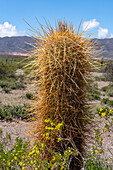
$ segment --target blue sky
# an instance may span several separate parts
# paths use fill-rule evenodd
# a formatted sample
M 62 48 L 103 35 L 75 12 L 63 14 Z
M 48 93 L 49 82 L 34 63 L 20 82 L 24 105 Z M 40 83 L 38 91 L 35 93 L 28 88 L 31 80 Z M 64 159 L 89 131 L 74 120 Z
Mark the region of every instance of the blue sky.
M 26 23 L 25 21 L 27 21 L 32 27 L 36 28 L 40 27 L 39 26 L 35 18 L 35 17 L 44 25 L 45 25 L 45 21 L 44 21 L 43 17 L 48 21 L 50 22 L 53 27 L 54 27 L 55 23 L 55 21 L 66 18 L 64 19 L 68 22 L 72 22 L 74 26 L 78 28 L 80 22 L 82 19 L 81 32 L 83 29 L 87 29 L 91 32 L 95 32 L 95 37 L 100 38 L 109 38 L 113 37 L 113 0 L 0 0 L 0 37 L 9 36 L 27 35 L 29 27 Z

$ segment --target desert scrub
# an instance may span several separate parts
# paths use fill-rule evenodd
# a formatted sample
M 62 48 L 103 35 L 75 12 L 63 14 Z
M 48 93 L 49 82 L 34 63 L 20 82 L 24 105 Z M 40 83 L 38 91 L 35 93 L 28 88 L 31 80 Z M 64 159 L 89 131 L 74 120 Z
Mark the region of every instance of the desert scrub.
M 93 81 L 92 85 L 91 83 L 90 86 L 86 87 L 86 90 L 87 96 L 90 102 L 90 100 L 100 100 L 100 93 L 101 95 L 99 88 L 98 90 L 98 86 L 96 83 L 95 85 Z
M 15 169 L 19 170 L 20 169 L 24 170 L 29 168 L 37 170 L 44 169 L 44 170 L 48 169 L 53 170 L 62 170 L 69 169 L 70 164 L 71 160 L 72 157 L 76 157 L 80 154 L 76 147 L 68 147 L 67 145 L 66 149 L 63 154 L 58 152 L 54 149 L 48 148 L 48 147 L 45 141 L 52 142 L 53 142 L 54 138 L 56 138 L 56 142 L 60 145 L 64 145 L 66 140 L 72 140 L 70 139 L 64 138 L 61 136 L 61 132 L 63 127 L 63 122 L 57 124 L 57 123 L 47 118 L 45 121 L 46 126 L 45 127 L 45 133 L 40 135 L 42 136 L 44 140 L 39 142 L 34 143 L 32 147 L 29 142 L 29 141 L 24 142 L 21 138 L 16 138 L 15 144 L 12 147 L 11 142 L 11 136 L 10 134 L 6 134 L 6 138 L 2 137 L 2 129 L 0 129 L 0 168 L 5 169 Z M 104 154 L 104 150 L 102 147 L 102 142 L 103 140 L 102 135 L 108 130 L 108 127 L 105 127 L 107 130 L 103 129 L 102 133 L 99 129 L 95 129 L 95 146 L 92 147 L 92 150 L 87 157 L 83 159 L 83 164 L 81 164 L 81 168 L 85 170 L 97 169 L 104 170 L 111 170 L 112 166 L 111 162 L 109 160 L 99 157 L 99 153 L 100 155 Z M 102 108 L 98 109 L 98 113 L 101 118 L 105 118 L 106 115 L 106 119 L 111 116 L 113 115 L 113 111 L 110 109 L 106 107 L 107 108 Z M 51 159 L 45 155 L 48 151 L 51 155 Z M 106 113 L 105 116 L 103 117 L 103 113 Z M 111 124 L 110 127 L 111 129 Z
M 101 90 L 105 92 L 105 94 L 112 97 L 113 95 L 113 84 L 111 83 L 107 86 L 102 87 L 102 89 Z
M 0 132 L 1 143 L 0 141 L 0 168 L 7 169 L 7 168 L 16 169 L 25 169 L 29 168 L 49 170 L 48 169 L 58 170 L 61 169 L 61 170 L 66 169 L 69 167 L 70 161 L 69 161 L 72 156 L 72 155 L 76 157 L 79 153 L 71 147 L 69 147 L 65 150 L 64 154 L 62 154 L 51 149 L 47 147 L 46 143 L 44 142 L 40 142 L 36 143 L 31 147 L 29 142 L 22 142 L 24 141 L 20 138 L 16 138 L 16 143 L 9 149 L 11 138 L 12 137 L 8 134 L 7 134 L 5 139 L 3 138 L 2 137 L 2 129 Z M 46 126 L 45 130 L 46 132 L 45 134 L 41 134 L 41 136 L 45 139 L 49 141 L 53 141 L 53 136 L 56 135 L 55 130 L 57 133 L 57 143 L 59 143 L 64 139 L 59 136 L 60 134 L 61 129 L 63 125 L 63 123 L 56 124 L 55 122 L 53 123 L 50 119 L 46 119 L 45 122 L 50 126 Z M 51 161 L 45 154 L 45 152 L 49 152 L 51 154 L 52 158 Z M 45 158 L 46 156 L 46 160 Z
M 110 62 L 107 62 L 103 70 L 105 79 L 107 80 L 105 81 L 113 81 L 113 62 L 112 61 L 108 61 Z
M 10 93 L 11 90 L 8 88 L 3 88 L 3 91 L 6 93 Z
M 12 120 L 16 118 L 27 119 L 28 115 L 28 112 L 25 108 L 29 107 L 25 105 L 23 106 L 19 106 L 13 105 L 15 106 L 9 105 L 3 105 L 5 106 L 0 106 L 0 119 L 3 120 Z
M 103 98 L 101 101 L 101 103 L 103 103 L 110 106 L 113 106 L 113 100 L 109 100 L 109 98 Z
M 97 113 L 102 121 L 104 122 L 104 126 L 101 129 L 97 128 L 94 130 L 95 136 L 95 146 L 92 147 L 91 157 L 94 161 L 98 168 L 101 167 L 103 169 L 112 169 L 113 163 L 113 159 L 112 148 L 111 148 L 106 151 L 110 153 L 109 158 L 106 157 L 106 154 L 104 150 L 103 144 L 104 134 L 107 133 L 113 132 L 113 110 L 110 108 L 106 107 L 102 107 L 102 108 L 97 109 Z M 102 163 L 105 162 L 105 164 Z M 100 156 L 103 155 L 105 156 Z
M 30 79 L 31 77 L 35 80 L 34 83 L 37 86 L 35 91 L 39 92 L 39 98 L 36 102 L 32 109 L 33 109 L 35 116 L 37 125 L 34 130 L 34 134 L 38 137 L 39 136 L 38 140 L 43 140 L 39 135 L 45 132 L 45 126 L 46 126 L 44 121 L 46 117 L 57 123 L 63 122 L 64 125 L 60 133 L 62 137 L 68 139 L 63 146 L 58 144 L 55 139 L 49 142 L 45 141 L 49 148 L 54 148 L 60 153 L 64 154 L 66 147 L 76 147 L 78 151 L 82 154 L 84 153 L 85 139 L 85 132 L 89 130 L 88 126 L 90 119 L 88 118 L 87 103 L 87 97 L 85 87 L 88 86 L 90 71 L 91 71 L 94 54 L 96 53 L 95 46 L 96 42 L 95 42 L 83 35 L 83 33 L 79 33 L 75 31 L 72 24 L 69 25 L 65 22 L 59 21 L 54 30 L 51 26 L 47 26 L 47 30 L 40 24 L 42 30 L 44 34 L 39 33 L 35 30 L 36 36 L 32 37 L 35 41 L 35 45 L 33 45 L 32 55 L 28 58 L 33 60 L 27 66 L 31 65 L 30 69 L 33 70 L 30 74 Z M 75 168 L 79 168 L 79 164 L 81 161 L 80 155 L 75 162 L 75 157 L 72 157 L 70 165 L 71 169 Z

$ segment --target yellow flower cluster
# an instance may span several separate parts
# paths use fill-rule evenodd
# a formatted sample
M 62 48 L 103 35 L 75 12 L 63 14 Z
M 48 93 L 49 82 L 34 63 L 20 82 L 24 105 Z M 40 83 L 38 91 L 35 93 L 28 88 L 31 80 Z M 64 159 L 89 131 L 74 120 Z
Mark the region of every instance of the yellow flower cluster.
M 58 138 L 58 142 L 59 142 L 63 139 L 60 138 Z
M 102 117 L 105 117 L 106 113 L 104 112 L 101 113 Z
M 100 108 L 100 112 L 104 109 Z
M 107 129 L 103 129 L 104 134 L 106 131 L 107 133 Z
M 112 113 L 113 111 L 111 110 L 108 112 Z
M 61 128 L 63 124 L 64 123 L 58 123 L 55 128 L 55 129 L 59 131 Z
M 49 133 L 46 133 L 46 139 L 49 140 L 50 140 Z
M 99 137 L 99 141 L 102 141 L 102 139 L 103 138 Z
M 55 130 L 53 129 L 55 128 L 51 127 L 46 126 L 45 129 L 48 130 Z
M 45 122 L 48 123 L 50 122 L 50 119 L 45 119 Z

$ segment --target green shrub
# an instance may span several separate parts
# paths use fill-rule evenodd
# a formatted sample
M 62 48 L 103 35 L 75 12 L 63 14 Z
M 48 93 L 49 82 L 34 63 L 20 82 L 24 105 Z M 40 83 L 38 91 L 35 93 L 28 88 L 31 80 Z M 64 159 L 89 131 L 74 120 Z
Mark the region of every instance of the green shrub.
M 111 97 L 113 97 L 113 85 L 111 84 L 107 85 L 109 86 L 105 86 L 100 89 L 105 92 L 105 94 Z
M 88 96 L 88 99 L 91 100 L 100 100 L 101 99 L 99 95 L 98 94 L 94 94 L 92 93 L 91 95 L 91 92 Z
M 0 84 L 1 88 L 8 87 L 8 82 L 6 81 L 0 81 Z
M 9 88 L 3 88 L 3 91 L 6 93 L 10 93 L 11 89 Z
M 109 100 L 108 104 L 111 106 L 113 106 L 113 100 Z
M 23 82 L 20 82 L 16 83 L 17 90 L 18 89 L 25 89 L 26 87 Z
M 5 106 L 1 106 L 0 109 L 0 119 L 9 120 L 13 120 L 15 118 L 19 118 L 24 119 L 28 117 L 28 111 L 24 108 L 27 106 L 23 105 L 25 106 L 17 106 L 7 105 L 3 105 Z
M 112 63 L 111 61 L 107 63 L 103 71 L 104 71 L 105 74 L 104 75 L 106 80 L 109 81 L 113 81 L 113 61 Z
M 31 93 L 26 93 L 26 97 L 29 99 L 33 99 L 33 94 Z
M 104 98 L 100 101 L 105 104 L 109 104 L 109 99 L 108 98 Z
M 86 87 L 86 91 L 88 94 L 88 99 L 91 100 L 100 100 L 100 94 L 101 94 L 99 89 L 98 88 L 97 84 L 94 84 L 92 85 L 87 88 Z
M 109 92 L 107 95 L 110 97 L 113 97 L 113 92 Z
M 9 63 L 1 62 L 0 65 L 0 77 L 1 79 L 4 78 L 8 77 L 15 78 L 15 71 L 16 69 L 14 65 Z
M 105 92 L 108 90 L 108 86 L 105 86 L 100 89 Z

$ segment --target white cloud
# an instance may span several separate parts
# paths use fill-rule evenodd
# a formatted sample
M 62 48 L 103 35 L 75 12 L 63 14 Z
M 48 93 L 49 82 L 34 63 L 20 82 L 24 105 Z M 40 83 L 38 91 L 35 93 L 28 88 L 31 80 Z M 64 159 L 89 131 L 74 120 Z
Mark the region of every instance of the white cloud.
M 5 22 L 2 24 L 0 24 L 0 37 L 10 36 L 8 37 L 14 36 L 18 36 L 26 33 L 24 32 L 26 31 L 18 31 L 16 30 L 16 26 L 12 26 L 14 25 L 7 23 L 9 22 Z
M 98 27 L 100 24 L 100 23 L 95 20 L 97 19 L 95 19 L 88 21 L 84 21 L 82 25 L 84 31 L 85 30 L 86 31 L 87 30 Z
M 113 34 L 109 33 L 108 29 L 106 28 L 99 27 L 98 32 L 98 38 L 112 38 L 113 36 Z

